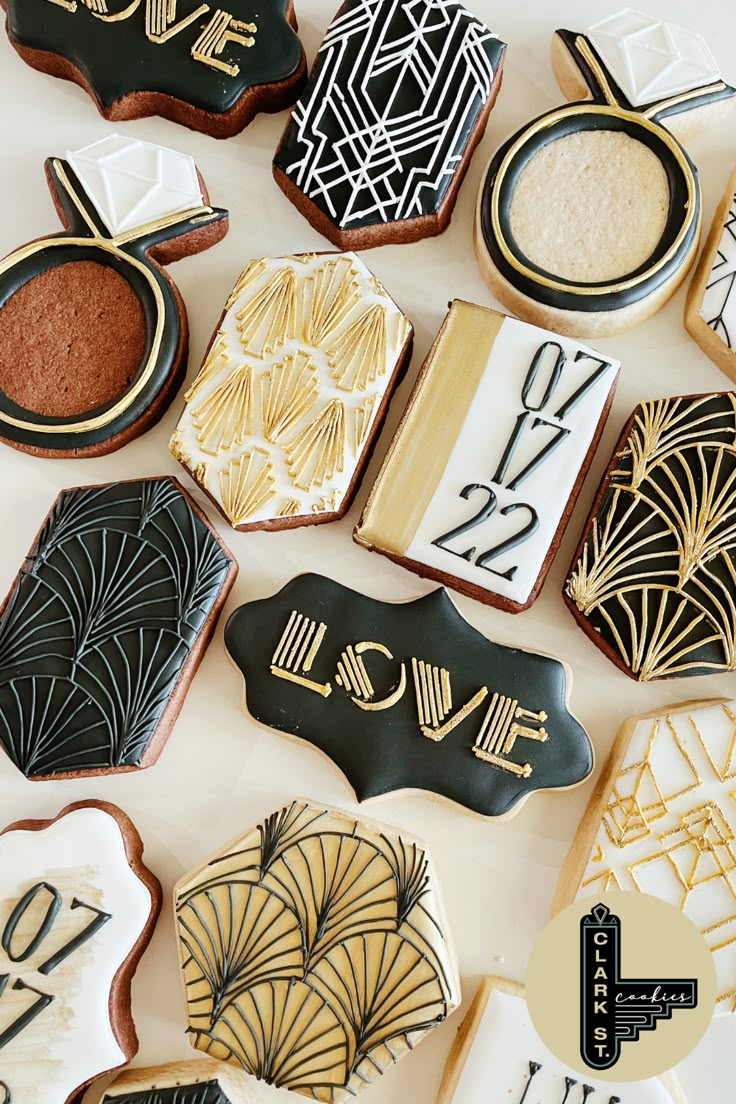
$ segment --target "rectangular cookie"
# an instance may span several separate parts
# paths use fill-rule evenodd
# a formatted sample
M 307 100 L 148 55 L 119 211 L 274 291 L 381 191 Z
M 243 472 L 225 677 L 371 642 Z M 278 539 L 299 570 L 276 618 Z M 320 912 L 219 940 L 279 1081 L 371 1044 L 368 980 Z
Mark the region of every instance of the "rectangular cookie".
M 515 613 L 530 607 L 538 595 L 573 508 L 596 447 L 612 401 L 620 364 L 578 343 L 485 308 L 459 300 L 454 301 L 426 361 L 354 535 L 355 542 L 384 555 L 423 576 L 435 579 L 487 604 Z
M 688 291 L 685 312 L 685 326 L 692 337 L 711 360 L 732 380 L 736 381 L 736 167 L 731 174 L 723 196 L 716 211 L 710 232 Z

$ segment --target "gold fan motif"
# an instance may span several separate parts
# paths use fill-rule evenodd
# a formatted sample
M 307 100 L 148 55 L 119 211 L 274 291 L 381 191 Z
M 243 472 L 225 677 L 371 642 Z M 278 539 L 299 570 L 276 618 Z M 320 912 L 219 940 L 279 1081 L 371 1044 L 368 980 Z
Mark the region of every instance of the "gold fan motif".
M 304 281 L 303 340 L 314 348 L 322 347 L 342 324 L 360 300 L 360 290 L 350 259 L 344 257 L 326 262 Z
M 316 486 L 321 487 L 325 481 L 333 479 L 336 473 L 344 471 L 345 441 L 345 406 L 341 399 L 333 399 L 323 407 L 319 414 L 302 429 L 284 446 L 289 465 L 289 473 L 298 488 L 308 491 Z
M 298 423 L 311 409 L 317 400 L 319 390 L 315 363 L 307 352 L 300 351 L 294 355 L 287 356 L 261 377 L 261 392 L 262 420 L 264 436 L 270 442 L 276 442 L 293 430 Z
M 249 364 L 240 364 L 191 411 L 192 421 L 197 431 L 197 439 L 203 452 L 215 456 L 238 445 L 242 445 L 253 430 L 253 367 Z
M 273 473 L 273 466 L 266 451 L 255 448 L 230 461 L 227 467 L 221 469 L 219 473 L 220 493 L 224 511 L 233 525 L 237 526 L 259 511 L 268 501 L 276 495 L 276 483 Z
M 288 266 L 276 271 L 263 287 L 249 298 L 235 313 L 239 338 L 245 350 L 253 355 L 261 357 L 273 353 L 276 348 L 297 336 L 297 280 L 294 271 Z
M 331 364 L 331 375 L 337 382 L 337 388 L 351 393 L 357 390 L 363 391 L 387 370 L 387 332 L 385 307 L 375 303 L 359 316 L 325 348 Z
M 227 367 L 230 361 L 227 339 L 224 334 L 220 331 L 213 342 L 200 371 L 194 382 L 185 394 L 185 401 L 190 404 L 208 383 Z

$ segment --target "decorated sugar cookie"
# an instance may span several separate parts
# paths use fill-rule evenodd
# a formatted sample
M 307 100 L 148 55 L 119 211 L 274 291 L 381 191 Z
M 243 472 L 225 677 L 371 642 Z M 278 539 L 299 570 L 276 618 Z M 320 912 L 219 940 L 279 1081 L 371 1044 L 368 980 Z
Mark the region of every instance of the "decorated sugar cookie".
M 729 179 L 723 198 L 717 209 L 711 230 L 689 289 L 685 312 L 685 325 L 691 335 L 703 350 L 726 375 L 736 382 L 736 168 Z
M 199 375 L 185 396 L 187 404 L 171 440 L 171 450 L 234 528 L 274 530 L 335 520 L 348 510 L 381 428 L 393 390 L 409 363 L 413 336 L 411 324 L 357 255 L 328 253 L 253 260 L 244 271 L 229 298 Z
M 0 832 L 0 1091 L 4 1104 L 70 1104 L 93 1079 L 132 1060 L 138 1048 L 131 1012 L 130 983 L 141 956 L 152 935 L 161 904 L 161 886 L 142 861 L 142 843 L 131 821 L 113 804 L 91 801 L 68 806 L 53 821 L 21 821 Z
M 237 1071 L 232 1065 L 205 1058 L 198 1060 L 168 1064 L 156 1067 L 129 1069 L 118 1075 L 105 1092 L 101 1104 L 254 1104 L 255 1099 L 251 1092 L 251 1082 L 246 1073 Z
M 587 1104 L 687 1104 L 672 1073 L 665 1079 L 651 1078 L 644 1081 L 621 1083 L 602 1081 L 569 1069 L 550 1052 L 534 1028 L 527 1005 L 523 985 L 497 977 L 485 977 L 461 1026 L 449 1055 L 436 1104 Z
M 605 422 L 618 374 L 618 362 L 577 343 L 470 303 L 455 300 L 427 359 L 354 535 L 356 542 L 424 575 L 489 604 L 514 613 L 529 607 L 538 595 L 573 508 Z
M 506 44 L 456 0 L 347 0 L 340 8 L 325 35 L 307 85 L 286 128 L 274 160 L 275 180 L 311 224 L 341 249 L 361 249 L 386 243 L 410 242 L 442 232 L 449 223 L 460 185 L 500 88 Z
M 733 875 L 736 868 L 736 810 L 733 797 L 736 775 L 736 702 L 716 699 L 675 704 L 627 720 L 621 727 L 565 863 L 555 898 L 555 912 L 576 898 L 614 889 L 639 891 L 661 897 L 682 910 L 696 924 L 714 955 L 718 988 L 717 1014 L 736 1011 L 736 893 Z
M 562 91 L 572 103 L 538 117 L 504 143 L 491 160 L 479 193 L 475 232 L 476 251 L 482 274 L 496 297 L 519 317 L 558 332 L 586 338 L 615 333 L 640 323 L 661 308 L 683 280 L 696 256 L 701 220 L 698 172 L 679 141 L 731 108 L 736 91 L 724 82 L 710 49 L 700 35 L 628 9 L 599 22 L 583 34 L 559 29 L 552 40 L 552 63 Z
M 430 859 L 422 843 L 383 825 L 302 801 L 294 801 L 225 847 L 176 885 L 173 896 L 191 1044 L 211 1056 L 228 1062 L 269 1083 L 330 1104 L 346 1104 L 416 1046 L 460 1004 L 460 990 L 454 954 Z
M 639 405 L 624 428 L 589 515 L 564 588 L 564 598 L 575 619 L 591 640 L 623 671 L 640 682 L 736 670 L 736 565 L 733 558 L 736 524 L 736 393 L 727 393 L 652 400 Z
M 586 732 L 567 708 L 571 674 L 562 662 L 544 655 L 496 644 L 464 621 L 444 589 L 405 603 L 379 602 L 316 574 L 297 576 L 273 597 L 242 606 L 232 614 L 225 628 L 225 646 L 244 678 L 248 713 L 257 721 L 316 746 L 341 769 L 360 801 L 401 789 L 428 791 L 486 817 L 511 816 L 534 791 L 567 788 L 582 782 L 593 770 L 593 752 Z
M 212 208 L 192 158 L 170 149 L 114 134 L 62 159 L 53 158 L 46 162 L 48 181 L 66 231 L 25 244 L 0 262 L 0 439 L 23 451 L 50 457 L 92 456 L 114 451 L 158 421 L 173 398 L 186 372 L 188 333 L 186 311 L 181 296 L 161 265 L 210 247 L 228 232 L 227 211 Z
M 185 693 L 214 630 L 220 610 L 237 572 L 237 565 L 194 503 L 172 477 L 63 490 L 53 505 L 4 604 L 0 624 L 0 745 L 14 765 L 32 780 L 108 774 L 147 767 L 157 760 L 181 707 Z
M 1 0 L 7 12 L 7 30 L 10 41 L 24 62 L 43 72 L 77 82 L 90 95 L 105 118 L 116 121 L 158 115 L 219 138 L 237 134 L 260 111 L 277 111 L 293 103 L 304 81 L 306 68 L 304 53 L 296 33 L 297 23 L 292 0 L 223 0 L 222 6 L 209 0 Z

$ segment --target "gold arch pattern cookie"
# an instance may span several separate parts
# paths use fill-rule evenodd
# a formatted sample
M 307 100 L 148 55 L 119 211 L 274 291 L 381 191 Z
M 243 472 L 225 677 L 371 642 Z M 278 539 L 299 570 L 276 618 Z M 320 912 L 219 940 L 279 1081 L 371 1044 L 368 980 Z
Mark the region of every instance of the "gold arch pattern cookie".
M 329 1104 L 344 1104 L 410 1051 L 460 1003 L 457 970 L 431 863 L 422 843 L 392 829 L 302 801 L 295 801 L 240 837 L 178 883 L 173 894 L 191 1044 L 212 1057 L 228 1061 L 263 1080 Z
M 594 502 L 568 574 L 563 596 L 575 619 L 591 640 L 625 673 L 640 682 L 735 670 L 736 662 L 736 394 L 727 392 L 647 401 L 637 407 L 624 428 Z
M 676 290 L 695 259 L 700 230 L 700 189 L 695 167 L 679 141 L 731 107 L 736 91 L 723 81 L 711 52 L 701 36 L 666 22 L 628 10 L 606 18 L 584 33 L 557 30 L 552 45 L 553 67 L 562 91 L 572 103 L 539 116 L 504 143 L 492 158 L 482 183 L 476 212 L 475 247 L 482 274 L 494 294 L 508 308 L 527 321 L 571 336 L 594 337 L 626 330 L 656 312 Z
M 169 444 L 172 452 L 236 530 L 261 529 L 275 530 L 335 520 L 347 512 L 386 414 L 390 397 L 409 362 L 414 332 L 409 321 L 357 255 L 328 253 L 253 260 L 244 270 L 228 300 L 199 375 L 186 394 L 186 406 Z
M 115 450 L 156 423 L 167 409 L 186 373 L 188 330 L 186 311 L 180 293 L 161 266 L 212 246 L 228 232 L 227 211 L 212 208 L 192 157 L 161 146 L 113 134 L 85 148 L 46 162 L 47 179 L 65 231 L 25 244 L 0 262 L 0 439 L 23 451 L 50 457 L 96 456 Z
M 137 1051 L 137 1039 L 131 1013 L 131 978 L 151 937 L 161 905 L 161 886 L 142 861 L 143 845 L 131 821 L 115 805 L 90 800 L 67 806 L 53 821 L 19 821 L 0 832 L 0 1093 L 7 1104 L 70 1104 L 93 1079 L 130 1061 Z
M 687 1104 L 678 1084 L 672 1073 L 666 1079 L 650 1078 L 644 1081 L 624 1083 L 604 1082 L 571 1070 L 552 1054 L 537 1033 L 530 1017 L 523 986 L 515 982 L 492 976 L 484 978 L 458 1033 L 447 1061 L 436 1104 L 537 1104 Z
M 577 897 L 613 890 L 639 891 L 663 898 L 686 914 L 697 925 L 713 954 L 718 986 L 717 1014 L 736 1011 L 736 804 L 736 703 L 723 698 L 674 704 L 629 719 L 621 726 L 566 860 L 557 889 L 554 910 L 559 911 Z
M 685 311 L 685 324 L 689 333 L 708 356 L 732 380 L 736 381 L 736 168 L 730 177 L 724 194 L 716 212 L 710 233 L 689 288 Z

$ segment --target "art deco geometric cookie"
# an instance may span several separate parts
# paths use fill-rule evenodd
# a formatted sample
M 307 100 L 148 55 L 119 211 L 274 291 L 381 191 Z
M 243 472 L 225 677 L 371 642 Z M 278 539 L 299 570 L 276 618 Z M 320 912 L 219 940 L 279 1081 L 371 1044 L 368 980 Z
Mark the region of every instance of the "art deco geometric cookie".
M 107 1089 L 101 1104 L 255 1104 L 250 1087 L 252 1083 L 248 1075 L 235 1070 L 232 1065 L 205 1058 L 197 1060 L 141 1069 L 129 1069 L 119 1075 Z
M 399 1060 L 457 1007 L 461 996 L 452 948 L 428 855 L 419 842 L 374 822 L 358 820 L 339 811 L 296 800 L 226 847 L 174 887 L 175 911 L 191 1044 L 264 1080 L 328 1104 L 347 1102 Z
M 0 439 L 24 451 L 51 457 L 93 456 L 113 451 L 157 422 L 173 399 L 186 371 L 189 327 L 181 295 L 161 266 L 200 251 L 220 240 L 228 230 L 227 211 L 212 208 L 192 158 L 167 148 L 113 134 L 65 158 L 46 161 L 48 184 L 66 231 L 31 242 L 0 261 Z M 65 12 L 46 2 L 48 12 Z
M 470 303 L 455 301 L 429 354 L 354 535 L 356 542 L 426 576 L 489 604 L 514 613 L 528 608 L 538 595 L 567 524 L 607 417 L 618 373 L 618 363 L 579 344 Z
M 614 889 L 635 890 L 661 897 L 683 911 L 701 931 L 714 956 L 718 988 L 717 1013 L 736 1012 L 736 702 L 718 699 L 678 704 L 629 719 L 622 725 L 565 863 L 555 899 L 555 912 L 576 898 Z
M 0 835 L 0 1096 L 6 1104 L 68 1104 L 95 1078 L 130 1061 L 139 1049 L 130 1007 L 130 982 L 151 935 L 162 903 L 159 883 L 142 862 L 142 843 L 131 821 L 114 805 L 95 801 L 71 804 L 52 821 L 24 821 L 9 826 Z
M 378 602 L 319 575 L 307 574 L 296 577 L 273 597 L 242 606 L 230 616 L 224 633 L 227 650 L 244 677 L 248 711 L 256 721 L 315 745 L 341 769 L 359 801 L 402 789 L 425 790 L 489 818 L 514 814 L 533 791 L 567 788 L 584 781 L 594 768 L 589 736 L 567 708 L 572 676 L 563 663 L 544 655 L 493 643 L 464 620 L 443 588 L 405 603 Z
M 408 242 L 442 232 L 449 223 L 456 197 L 474 150 L 482 136 L 499 89 L 506 45 L 456 0 L 346 0 L 326 32 L 306 88 L 290 119 L 273 162 L 275 180 L 310 223 L 341 249 L 361 249 L 387 242 Z
M 625 427 L 600 487 L 571 566 L 564 592 L 565 602 L 588 637 L 623 671 L 640 682 L 736 670 L 736 394 L 728 393 L 650 400 L 639 405 Z
M 726 375 L 736 382 L 736 168 L 729 180 L 723 197 L 714 217 L 713 225 L 689 289 L 685 312 L 685 324 L 688 331 L 702 349 Z
M 436 1104 L 685 1104 L 685 1099 L 671 1074 L 662 1080 L 653 1077 L 644 1081 L 620 1083 L 599 1080 L 570 1070 L 549 1051 L 535 1030 L 528 1009 L 523 985 L 497 977 L 486 977 L 482 982 L 474 1001 L 461 1026 L 448 1058 Z
M 237 566 L 203 515 L 174 478 L 162 478 L 66 490 L 59 495 L 45 521 L 9 595 L 0 618 L 0 744 L 15 765 L 31 780 L 108 774 L 149 766 L 157 760 L 181 707 L 187 689 L 214 630 L 219 612 L 237 573 Z
M 224 0 L 223 4 L 194 0 L 2 0 L 7 12 L 7 32 L 13 46 L 26 63 L 41 71 L 76 82 L 86 90 L 106 119 L 123 121 L 156 114 L 217 137 L 227 137 L 240 131 L 258 111 L 277 111 L 293 103 L 305 79 L 306 63 L 296 31 L 297 25 L 292 0 L 270 0 L 257 4 L 249 0 Z
M 700 35 L 628 9 L 602 20 L 583 34 L 559 29 L 552 40 L 552 64 L 562 91 L 571 103 L 538 117 L 504 143 L 491 160 L 479 194 L 475 233 L 476 252 L 484 279 L 503 304 L 521 318 L 561 333 L 590 338 L 615 333 L 640 323 L 661 308 L 683 280 L 697 253 L 701 217 L 698 173 L 679 141 L 724 113 L 733 104 L 736 91 L 724 83 L 710 49 Z
M 185 396 L 187 404 L 171 440 L 171 450 L 234 528 L 274 530 L 336 520 L 348 509 L 383 422 L 391 395 L 410 359 L 413 334 L 411 324 L 356 254 L 329 253 L 256 260 L 247 265 L 229 299 L 199 375 Z

